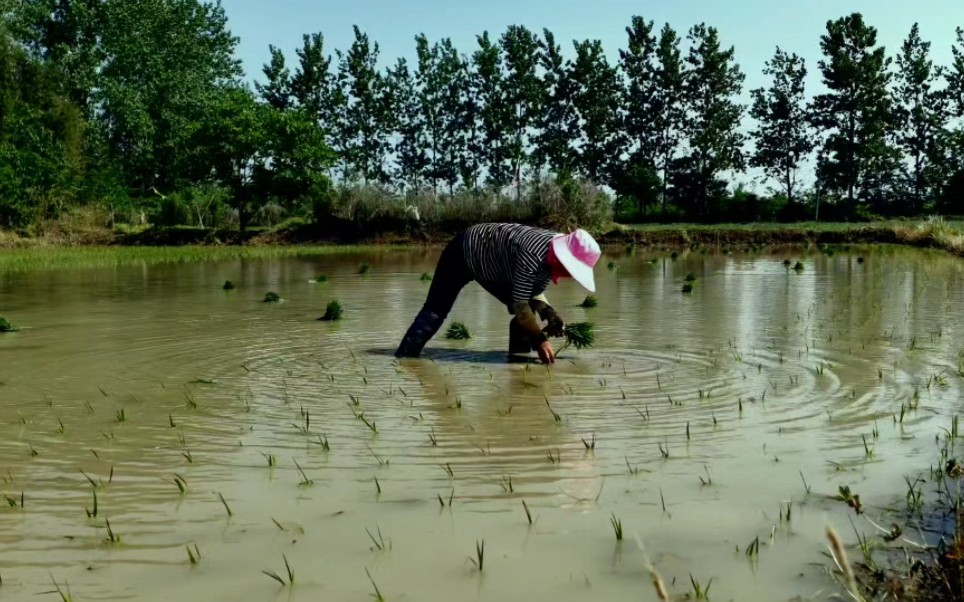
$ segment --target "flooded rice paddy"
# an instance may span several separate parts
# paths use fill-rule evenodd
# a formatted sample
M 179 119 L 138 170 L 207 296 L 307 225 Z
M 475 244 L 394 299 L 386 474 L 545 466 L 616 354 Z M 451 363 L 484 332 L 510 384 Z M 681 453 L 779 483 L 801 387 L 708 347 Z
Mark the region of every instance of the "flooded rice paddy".
M 766 601 L 826 599 L 838 590 L 827 572 L 825 526 L 833 523 L 848 543 L 873 529 L 904 503 L 905 477 L 925 473 L 937 456 L 936 436 L 960 409 L 964 339 L 964 263 L 936 252 L 881 247 L 826 254 L 798 251 L 747 254 L 611 252 L 597 266 L 598 308 L 577 308 L 585 293 L 569 281 L 547 292 L 565 319 L 596 324 L 596 347 L 563 353 L 554 367 L 506 362 L 508 313 L 475 284 L 464 290 L 449 319 L 464 322 L 474 336 L 468 341 L 445 341 L 443 328 L 420 359 L 397 361 L 391 354 L 425 297 L 437 250 L 0 273 L 0 313 L 23 330 L 0 336 L 0 600 L 55 599 L 57 586 L 77 600 L 505 600 L 658 600 L 647 566 L 655 565 L 675 600 L 709 585 L 710 600 Z M 859 516 L 835 497 L 841 485 L 860 495 L 867 514 Z M 342 321 L 316 321 L 332 298 L 343 303 Z M 691 294 L 680 291 L 690 271 L 697 277 Z M 283 303 L 262 303 L 267 291 L 277 291 Z M 784 266 L 784 258 L 803 263 L 801 272 Z

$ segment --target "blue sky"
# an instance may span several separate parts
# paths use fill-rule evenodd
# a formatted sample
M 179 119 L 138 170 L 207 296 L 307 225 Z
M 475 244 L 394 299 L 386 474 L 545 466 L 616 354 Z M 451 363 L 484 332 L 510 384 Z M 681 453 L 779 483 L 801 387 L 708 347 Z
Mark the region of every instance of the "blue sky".
M 914 22 L 919 22 L 923 39 L 933 42 L 932 53 L 937 63 L 949 64 L 955 26 L 964 26 L 964 0 L 865 0 L 846 2 L 827 0 L 782 1 L 770 0 L 609 0 L 584 1 L 562 0 L 495 0 L 462 4 L 437 0 L 222 0 L 233 33 L 241 38 L 238 51 L 249 79 L 261 78 L 261 65 L 268 60 L 268 44 L 275 44 L 291 58 L 304 33 L 323 32 L 329 49 L 347 49 L 352 40 L 352 25 L 357 25 L 381 46 L 382 65 L 393 63 L 398 56 L 414 57 L 414 36 L 423 32 L 432 40 L 450 36 L 461 51 L 470 54 L 475 48 L 475 35 L 487 30 L 496 38 L 511 24 L 521 24 L 539 32 L 548 27 L 565 48 L 575 39 L 600 39 L 613 61 L 625 42 L 625 29 L 634 14 L 656 22 L 658 28 L 667 22 L 681 33 L 700 21 L 719 28 L 723 44 L 735 46 L 737 59 L 747 76 L 746 90 L 765 84 L 761 70 L 777 45 L 806 57 L 814 90 L 818 83 L 819 37 L 825 30 L 826 20 L 859 11 L 879 32 L 879 41 L 895 53 Z

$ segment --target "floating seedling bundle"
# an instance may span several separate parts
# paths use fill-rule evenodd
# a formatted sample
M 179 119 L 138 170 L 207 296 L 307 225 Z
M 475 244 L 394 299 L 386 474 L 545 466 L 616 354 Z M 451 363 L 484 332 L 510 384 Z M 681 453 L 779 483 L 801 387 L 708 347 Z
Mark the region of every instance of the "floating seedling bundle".
M 341 319 L 343 311 L 343 307 L 338 300 L 331 300 L 327 305 L 325 314 L 318 321 L 336 321 Z
M 466 325 L 460 322 L 453 322 L 448 329 L 445 335 L 447 339 L 454 340 L 467 340 L 471 338 L 471 335 Z

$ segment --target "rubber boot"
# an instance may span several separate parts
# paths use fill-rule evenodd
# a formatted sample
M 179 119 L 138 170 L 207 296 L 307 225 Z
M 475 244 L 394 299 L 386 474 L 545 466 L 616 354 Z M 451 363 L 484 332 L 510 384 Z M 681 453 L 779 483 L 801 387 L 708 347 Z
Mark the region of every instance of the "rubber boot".
M 418 357 L 427 343 L 436 333 L 444 321 L 444 317 L 423 308 L 418 314 L 409 328 L 395 353 L 395 357 Z

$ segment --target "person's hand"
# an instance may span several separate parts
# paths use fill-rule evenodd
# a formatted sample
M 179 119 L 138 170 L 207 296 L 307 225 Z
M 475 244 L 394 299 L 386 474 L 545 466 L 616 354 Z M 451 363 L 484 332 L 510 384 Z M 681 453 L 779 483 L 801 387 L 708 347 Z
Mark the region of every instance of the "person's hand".
M 553 314 L 548 319 L 547 326 L 542 330 L 548 337 L 561 337 L 564 335 L 565 325 L 564 321 L 557 315 Z
M 543 363 L 547 364 L 551 364 L 555 362 L 554 349 L 549 341 L 545 341 L 538 347 L 538 354 Z

